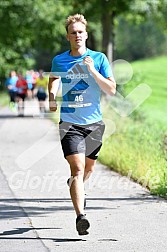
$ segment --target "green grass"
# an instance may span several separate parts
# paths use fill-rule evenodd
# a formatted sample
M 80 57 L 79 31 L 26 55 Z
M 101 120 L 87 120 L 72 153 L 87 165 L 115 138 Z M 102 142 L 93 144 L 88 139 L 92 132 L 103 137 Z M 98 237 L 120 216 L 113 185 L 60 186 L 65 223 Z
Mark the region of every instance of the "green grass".
M 150 119 L 155 120 L 167 126 L 167 56 L 162 56 L 164 57 L 158 57 L 132 63 L 132 66 L 134 71 L 134 75 L 132 80 L 126 86 L 126 91 L 128 92 L 139 84 L 142 83 L 146 83 L 152 89 L 152 93 L 150 97 L 143 103 L 140 109 L 142 109 L 150 121 Z
M 104 119 L 111 118 L 115 125 L 116 129 L 114 134 L 108 134 L 104 139 L 104 143 L 99 156 L 99 161 L 124 175 L 130 174 L 131 178 L 150 189 L 151 193 L 163 196 L 167 196 L 167 70 L 167 57 L 160 57 L 156 58 L 139 61 L 132 63 L 134 74 L 132 80 L 126 85 L 124 85 L 124 96 L 131 92 L 135 87 L 142 83 L 146 83 L 152 90 L 151 96 L 138 108 L 128 117 L 124 118 L 115 113 L 112 109 L 109 102 L 103 101 Z M 111 129 L 111 120 L 106 120 L 107 128 Z
M 9 97 L 8 93 L 4 91 L 0 91 L 0 105 L 1 107 L 5 106 L 9 104 Z

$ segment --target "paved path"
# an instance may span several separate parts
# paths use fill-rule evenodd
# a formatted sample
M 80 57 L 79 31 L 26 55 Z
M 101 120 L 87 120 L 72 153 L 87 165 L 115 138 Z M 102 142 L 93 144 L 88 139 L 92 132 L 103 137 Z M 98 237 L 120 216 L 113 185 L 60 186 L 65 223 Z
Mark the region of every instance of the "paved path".
M 99 164 L 96 165 L 96 170 L 90 180 L 86 185 L 87 199 L 87 206 L 86 213 L 91 223 L 90 234 L 87 236 L 78 236 L 75 227 L 75 215 L 70 198 L 66 181 L 70 174 L 68 166 L 62 155 L 58 133 L 58 128 L 48 119 L 28 116 L 23 118 L 19 118 L 12 113 L 8 108 L 0 109 L 0 252 L 17 252 L 21 251 L 25 252 L 32 251 L 36 252 L 51 251 L 69 252 L 72 251 L 96 252 L 125 251 L 129 252 L 134 251 L 157 251 L 162 252 L 167 250 L 167 234 L 166 230 L 167 216 L 167 202 L 156 197 L 152 197 L 149 192 L 137 184 L 111 171 L 104 166 Z

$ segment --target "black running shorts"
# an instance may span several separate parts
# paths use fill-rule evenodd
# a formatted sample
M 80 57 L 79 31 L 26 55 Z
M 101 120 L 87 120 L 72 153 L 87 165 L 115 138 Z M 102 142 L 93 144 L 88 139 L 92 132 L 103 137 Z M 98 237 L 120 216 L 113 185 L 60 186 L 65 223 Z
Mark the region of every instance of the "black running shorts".
M 61 141 L 62 148 L 63 150 L 64 156 L 66 159 L 66 156 L 74 154 L 83 153 L 85 154 L 85 156 L 91 159 L 96 160 L 98 156 L 98 152 L 99 152 L 102 145 L 102 137 L 104 132 L 105 126 L 104 122 L 102 121 L 97 122 L 92 124 L 84 125 L 79 125 L 73 124 L 66 122 L 60 121 L 59 125 L 59 129 Z

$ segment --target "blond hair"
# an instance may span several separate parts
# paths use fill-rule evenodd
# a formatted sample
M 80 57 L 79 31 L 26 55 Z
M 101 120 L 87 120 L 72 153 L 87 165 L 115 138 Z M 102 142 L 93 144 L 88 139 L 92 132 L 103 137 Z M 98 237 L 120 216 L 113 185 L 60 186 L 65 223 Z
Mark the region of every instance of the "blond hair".
M 85 28 L 87 26 L 87 22 L 85 18 L 82 14 L 74 14 L 76 15 L 72 15 L 67 18 L 65 24 L 66 31 L 68 32 L 68 26 L 72 23 L 80 22 L 85 25 Z

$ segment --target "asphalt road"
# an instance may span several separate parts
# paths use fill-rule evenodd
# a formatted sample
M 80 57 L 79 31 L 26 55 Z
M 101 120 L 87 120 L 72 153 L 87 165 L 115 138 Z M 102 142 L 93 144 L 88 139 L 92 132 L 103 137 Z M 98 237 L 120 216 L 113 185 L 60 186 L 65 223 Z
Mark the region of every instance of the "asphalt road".
M 87 205 L 86 214 L 91 224 L 89 236 L 79 236 L 75 228 L 75 215 L 69 195 L 68 187 L 66 181 L 70 174 L 67 162 L 64 160 L 60 144 L 57 125 L 47 118 L 42 118 L 38 117 L 38 108 L 35 112 L 29 111 L 24 118 L 19 118 L 7 108 L 0 109 L 0 252 L 17 252 L 22 251 L 26 252 L 31 251 L 39 252 L 48 251 L 60 251 L 67 252 L 74 251 L 95 252 L 125 251 L 129 252 L 134 251 L 151 251 L 166 252 L 167 248 L 167 201 L 160 198 L 151 196 L 146 189 L 126 178 L 116 173 L 111 171 L 106 167 L 97 163 L 95 171 L 89 182 L 85 185 L 87 196 Z

